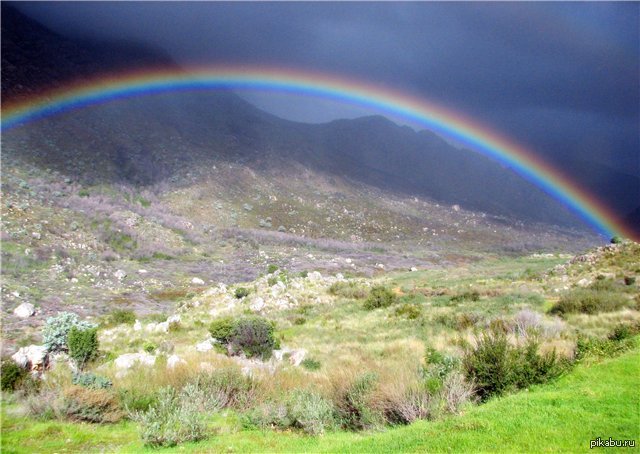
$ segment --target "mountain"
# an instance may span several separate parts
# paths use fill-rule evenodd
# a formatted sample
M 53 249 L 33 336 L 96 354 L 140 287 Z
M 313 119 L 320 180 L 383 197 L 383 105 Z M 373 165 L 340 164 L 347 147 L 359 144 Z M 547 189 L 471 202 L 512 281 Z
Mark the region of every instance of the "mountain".
M 478 153 L 453 147 L 430 131 L 416 132 L 378 116 L 311 125 L 284 120 L 257 109 L 231 92 L 170 93 L 102 104 L 42 120 L 3 134 L 4 152 L 42 167 L 52 168 L 86 182 L 121 182 L 137 185 L 150 185 L 165 181 L 178 181 L 186 174 L 207 174 L 203 171 L 221 160 L 246 164 L 256 169 L 286 169 L 298 164 L 315 171 L 338 176 L 393 192 L 430 198 L 440 203 L 460 205 L 464 208 L 527 220 L 567 225 L 581 225 L 574 216 L 532 184 Z M 2 7 L 2 92 L 5 99 L 18 99 L 46 88 L 62 85 L 67 81 L 126 68 L 176 65 L 160 52 L 136 46 L 102 43 L 89 45 L 55 34 L 4 3 Z

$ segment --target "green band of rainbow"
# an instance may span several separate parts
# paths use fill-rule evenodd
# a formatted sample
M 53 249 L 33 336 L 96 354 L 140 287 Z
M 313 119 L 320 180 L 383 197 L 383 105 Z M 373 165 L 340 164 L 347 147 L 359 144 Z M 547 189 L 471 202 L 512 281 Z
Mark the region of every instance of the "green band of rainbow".
M 5 131 L 34 120 L 89 105 L 127 97 L 173 91 L 231 88 L 268 90 L 324 97 L 374 109 L 418 123 L 431 130 L 449 137 L 506 165 L 575 212 L 597 231 L 608 238 L 618 235 L 638 240 L 638 235 L 601 202 L 562 173 L 525 148 L 510 141 L 477 122 L 436 104 L 386 88 L 318 73 L 260 67 L 224 67 L 186 69 L 152 69 L 100 77 L 84 81 L 8 106 L 3 106 L 1 128 Z

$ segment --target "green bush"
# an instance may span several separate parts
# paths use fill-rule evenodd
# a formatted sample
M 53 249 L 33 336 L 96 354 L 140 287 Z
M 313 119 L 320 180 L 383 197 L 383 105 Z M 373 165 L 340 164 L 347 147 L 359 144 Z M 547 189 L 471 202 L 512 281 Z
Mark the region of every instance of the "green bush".
M 342 391 L 338 393 L 335 403 L 336 411 L 339 421 L 344 428 L 350 430 L 365 430 L 373 428 L 379 425 L 382 420 L 382 414 L 372 407 L 370 400 L 373 392 L 377 386 L 378 376 L 374 373 L 369 372 L 359 376 Z
M 145 341 L 143 345 L 143 350 L 146 352 L 151 354 L 155 352 L 157 348 L 156 344 L 152 342 L 148 341 Z
M 67 419 L 74 421 L 97 423 L 114 423 L 119 421 L 125 416 L 120 406 L 119 400 L 116 394 L 110 390 L 102 389 L 93 389 L 75 386 L 65 391 L 62 405 L 59 411 L 61 415 Z
M 299 276 L 302 278 L 304 278 L 308 277 L 308 271 L 306 270 L 299 272 Z
M 134 420 L 138 422 L 141 437 L 145 445 L 153 447 L 174 446 L 180 443 L 200 440 L 206 438 L 206 425 L 196 407 L 189 401 L 181 401 L 180 396 L 172 387 L 166 387 L 159 392 L 158 401 L 154 404 L 144 413 L 139 412 L 134 414 Z
M 636 277 L 634 276 L 626 276 L 625 275 L 624 280 L 625 285 L 630 286 L 635 284 L 636 282 Z
M 267 274 L 272 274 L 276 272 L 279 268 L 277 265 L 273 264 L 269 264 L 267 268 Z
M 227 344 L 232 336 L 235 326 L 235 320 L 231 317 L 223 317 L 215 320 L 211 323 L 209 327 L 209 331 L 212 337 L 216 339 L 222 343 Z
M 19 366 L 14 361 L 9 359 L 2 360 L 1 367 L 0 375 L 1 381 L 1 389 L 4 391 L 12 391 L 16 389 L 20 383 L 25 377 L 27 375 L 27 371 Z
M 455 302 L 471 301 L 476 302 L 480 300 L 480 295 L 478 291 L 474 290 L 472 291 L 466 291 L 453 296 L 450 299 L 450 301 Z
M 383 286 L 376 286 L 371 289 L 367 298 L 364 303 L 364 307 L 369 310 L 388 307 L 395 303 L 397 298 L 395 294 L 390 290 Z
M 623 238 L 619 236 L 615 236 L 610 239 L 611 244 L 618 244 L 623 243 Z
M 575 289 L 563 295 L 559 301 L 550 309 L 549 313 L 563 316 L 573 313 L 596 314 L 602 312 L 612 312 L 633 304 L 623 293 L 610 290 L 610 285 L 608 281 L 599 282 L 595 281 L 592 287 Z
M 112 387 L 112 382 L 108 378 L 98 375 L 91 373 L 83 373 L 77 372 L 72 374 L 72 384 L 80 386 L 87 388 L 96 389 L 107 389 Z
M 242 287 L 239 287 L 235 289 L 235 293 L 234 294 L 237 299 L 240 299 L 249 295 L 250 294 L 250 290 L 246 288 Z
M 540 355 L 538 351 L 538 344 L 533 340 L 522 346 L 514 346 L 510 344 L 505 334 L 500 331 L 489 331 L 476 339 L 476 346 L 467 350 L 463 359 L 463 369 L 467 379 L 475 384 L 477 394 L 481 400 L 486 400 L 492 396 L 499 395 L 512 390 L 524 388 L 530 385 L 544 382 L 560 374 L 563 368 L 555 353 Z
M 123 324 L 132 325 L 135 323 L 136 317 L 135 313 L 130 310 L 114 310 L 109 316 L 108 321 L 110 325 L 118 325 Z
M 98 347 L 97 328 L 80 329 L 74 326 L 71 329 L 68 335 L 68 344 L 69 356 L 74 359 L 80 368 L 84 367 L 86 363 L 90 361 L 96 357 L 98 352 Z
M 258 357 L 264 359 L 268 359 L 271 355 L 273 350 L 277 344 L 274 334 L 274 325 L 270 321 L 258 316 L 251 316 L 241 318 L 235 321 L 234 328 L 228 343 L 233 352 L 238 352 L 242 351 L 248 357 Z
M 94 324 L 80 320 L 77 314 L 68 312 L 62 312 L 54 316 L 47 319 L 42 333 L 44 344 L 50 352 L 63 351 L 67 351 L 68 347 L 67 338 L 72 328 L 75 327 L 81 330 L 91 329 L 96 327 Z

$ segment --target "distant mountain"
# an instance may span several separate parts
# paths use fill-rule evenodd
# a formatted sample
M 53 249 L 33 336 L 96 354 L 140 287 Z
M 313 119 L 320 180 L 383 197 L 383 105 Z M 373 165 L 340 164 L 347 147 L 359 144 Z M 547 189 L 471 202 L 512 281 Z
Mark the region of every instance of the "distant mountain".
M 171 93 L 119 101 L 91 107 L 39 121 L 3 134 L 3 152 L 42 166 L 54 168 L 86 181 L 117 181 L 143 185 L 164 181 L 178 185 L 185 174 L 205 175 L 210 167 L 221 160 L 243 163 L 257 170 L 275 169 L 285 173 L 294 164 L 376 186 L 393 192 L 426 196 L 445 204 L 458 204 L 465 208 L 530 220 L 567 225 L 578 225 L 575 216 L 536 187 L 500 165 L 475 152 L 455 148 L 429 131 L 416 132 L 379 116 L 335 121 L 320 125 L 301 124 L 281 119 L 262 111 L 230 92 L 223 91 L 212 93 Z M 48 87 L 61 85 L 70 80 L 127 68 L 176 65 L 159 51 L 136 46 L 98 43 L 89 45 L 53 33 L 2 2 L 2 94 L 4 99 L 20 98 Z

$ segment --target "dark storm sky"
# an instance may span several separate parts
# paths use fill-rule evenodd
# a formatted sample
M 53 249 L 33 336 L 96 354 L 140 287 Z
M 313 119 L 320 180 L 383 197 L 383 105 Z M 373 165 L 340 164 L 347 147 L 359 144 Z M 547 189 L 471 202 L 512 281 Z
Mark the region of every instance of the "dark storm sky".
M 59 32 L 83 37 L 141 41 L 166 50 L 178 63 L 240 63 L 288 67 L 327 72 L 384 85 L 435 101 L 479 120 L 528 147 L 563 163 L 583 161 L 603 165 L 640 177 L 640 67 L 640 2 L 534 3 L 328 3 L 208 3 L 116 2 L 18 3 L 19 9 Z M 246 92 L 244 96 L 275 114 L 303 121 L 319 121 L 368 113 L 343 105 Z

